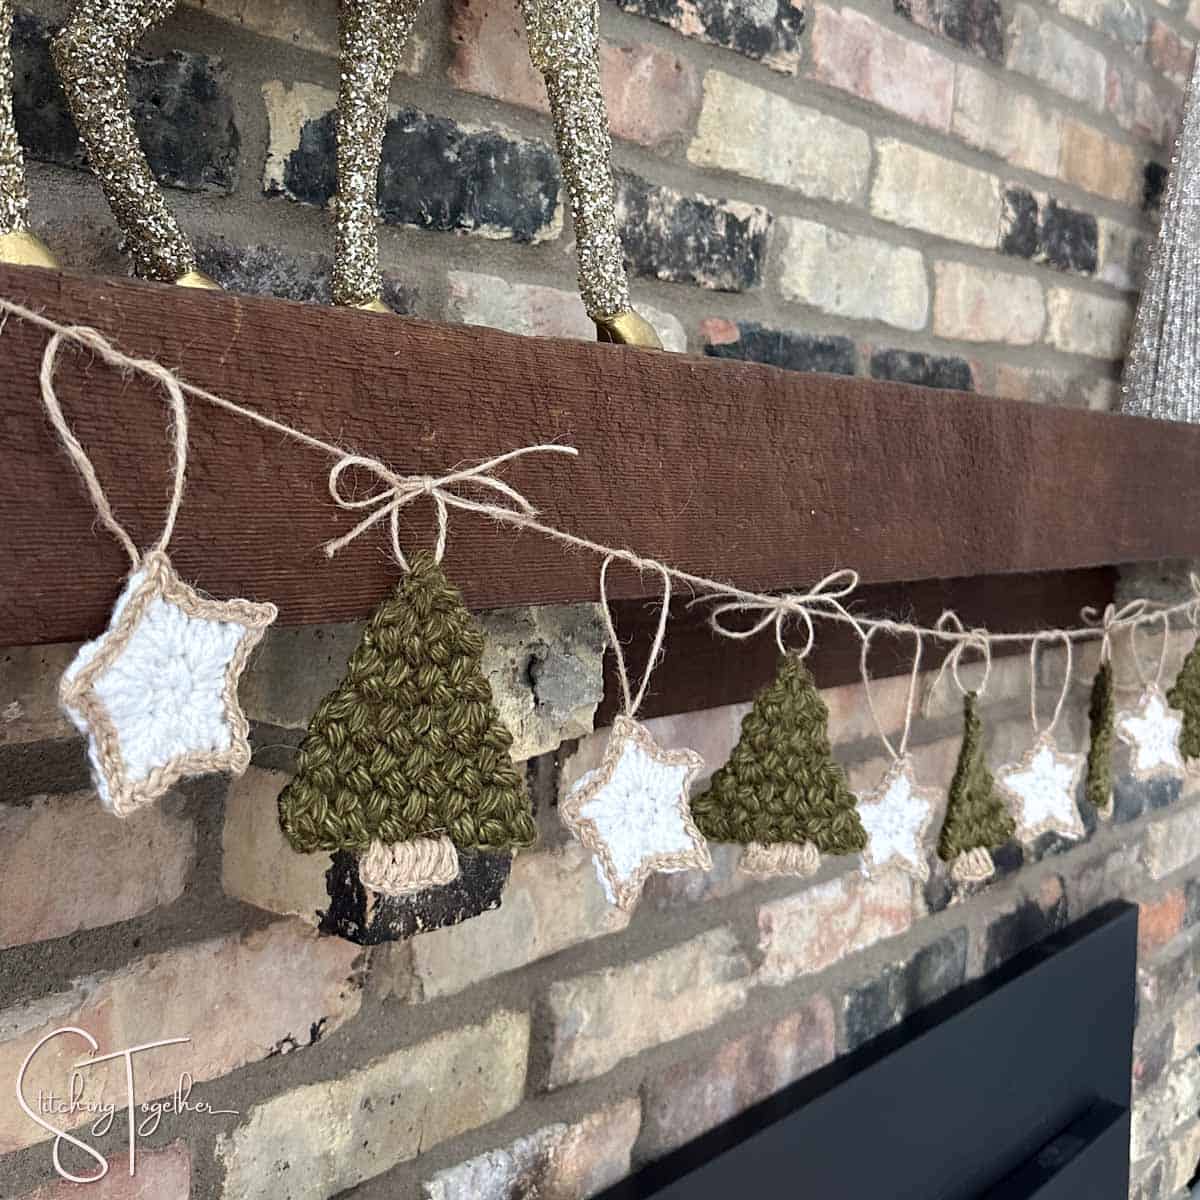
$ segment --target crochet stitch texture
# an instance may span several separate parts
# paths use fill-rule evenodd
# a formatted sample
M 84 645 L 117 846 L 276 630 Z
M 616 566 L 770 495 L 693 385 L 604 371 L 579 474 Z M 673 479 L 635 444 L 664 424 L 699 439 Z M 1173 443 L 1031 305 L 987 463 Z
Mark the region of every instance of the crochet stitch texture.
M 1094 677 L 1089 707 L 1090 738 L 1087 762 L 1086 795 L 1089 802 L 1098 809 L 1108 808 L 1112 797 L 1113 783 L 1112 759 L 1115 731 L 1115 693 L 1111 662 L 1105 659 L 1100 665 Z
M 347 850 L 363 853 L 375 841 L 387 845 L 445 833 L 458 848 L 500 850 L 532 845 L 536 831 L 522 776 L 511 760 L 511 736 L 495 710 L 490 687 L 480 668 L 485 639 L 432 555 L 422 554 L 413 558 L 410 571 L 371 617 L 340 684 L 320 703 L 299 750 L 296 776 L 278 797 L 281 826 L 291 845 L 300 852 Z
M 1200 638 L 1186 657 L 1174 684 L 1167 694 L 1167 699 L 1170 706 L 1181 711 L 1183 715 L 1182 732 L 1179 741 L 1179 749 L 1187 760 L 1200 758 Z
M 742 723 L 740 739 L 727 763 L 714 774 L 709 789 L 692 801 L 692 813 L 701 832 L 708 840 L 741 844 L 811 843 L 822 853 L 840 855 L 863 850 L 867 838 L 843 770 L 834 759 L 827 730 L 828 710 L 809 671 L 798 657 L 783 656 L 775 680 L 759 694 Z
M 991 850 L 1013 838 L 1016 823 L 995 788 L 994 779 L 986 764 L 982 722 L 977 710 L 978 694 L 971 692 L 963 696 L 964 735 L 948 795 L 947 809 L 938 844 L 938 855 L 944 862 L 953 863 L 960 855 L 976 849 Z

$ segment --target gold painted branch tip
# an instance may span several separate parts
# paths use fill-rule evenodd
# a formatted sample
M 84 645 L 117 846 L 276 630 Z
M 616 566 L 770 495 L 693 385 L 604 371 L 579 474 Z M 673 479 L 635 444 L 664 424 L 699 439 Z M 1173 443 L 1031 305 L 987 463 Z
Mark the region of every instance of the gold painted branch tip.
M 0 263 L 21 266 L 33 266 L 52 269 L 57 269 L 59 265 L 56 259 L 47 246 L 35 235 L 27 229 L 19 229 L 0 235 Z
M 663 346 L 654 327 L 634 310 L 630 309 L 602 318 L 593 318 L 597 328 L 597 338 L 599 342 L 620 344 L 662 350 Z
M 223 290 L 219 284 L 201 271 L 192 269 L 180 276 L 173 282 L 179 287 L 218 291 Z

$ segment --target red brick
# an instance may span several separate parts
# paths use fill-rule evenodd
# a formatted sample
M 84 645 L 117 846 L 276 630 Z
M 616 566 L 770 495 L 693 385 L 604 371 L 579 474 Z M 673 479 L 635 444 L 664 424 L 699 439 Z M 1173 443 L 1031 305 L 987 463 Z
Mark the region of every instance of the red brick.
M 944 131 L 950 128 L 954 97 L 954 65 L 948 58 L 929 48 L 901 36 L 850 8 L 839 12 L 821 5 L 817 7 L 813 33 L 811 74 L 821 82 L 850 93 L 915 122 Z
M 135 1174 L 129 1175 L 129 1157 L 127 1153 L 107 1154 L 98 1142 L 89 1140 L 89 1144 L 97 1147 L 109 1162 L 109 1169 L 104 1178 L 95 1183 L 77 1184 L 61 1179 L 38 1188 L 21 1200 L 161 1200 L 189 1200 L 191 1185 L 191 1161 L 186 1145 L 179 1141 L 163 1149 L 138 1149 L 135 1161 Z M 72 1166 L 73 1173 L 87 1175 L 99 1168 L 95 1161 L 87 1158 L 87 1165 Z M 69 1151 L 65 1151 L 63 1156 L 65 1164 L 74 1161 L 68 1158 Z M 51 1171 L 50 1158 L 47 1150 L 47 1171 Z
M 1139 904 L 1138 947 L 1140 956 L 1144 956 L 1167 944 L 1182 930 L 1186 908 L 1185 898 L 1182 889 L 1173 891 L 1158 901 Z
M 0 948 L 46 940 L 136 917 L 180 896 L 195 855 L 195 832 L 191 821 L 166 815 L 158 805 L 122 821 L 105 812 L 91 791 L 56 797 L 34 796 L 29 804 L 0 806 L 0 850 L 5 865 L 0 875 Z
M 698 70 L 687 60 L 651 45 L 620 46 L 605 42 L 601 47 L 601 77 L 613 136 L 652 147 L 691 131 L 700 110 L 701 80 Z M 530 61 L 525 37 L 517 7 L 502 0 L 458 0 L 451 19 L 451 37 L 457 48 L 448 73 L 452 83 L 461 89 L 543 112 L 549 111 L 543 83 Z
M 90 1032 L 103 1054 L 175 1037 L 190 1037 L 192 1042 L 148 1051 L 136 1061 L 139 1101 L 171 1094 L 185 1070 L 201 1083 L 278 1052 L 309 1044 L 317 1034 L 326 1035 L 359 1010 L 361 991 L 353 970 L 361 948 L 334 938 L 321 938 L 298 922 L 285 921 L 243 936 L 218 938 L 146 957 L 120 970 L 77 980 L 71 990 L 0 1012 L 0 1079 L 15 1081 L 26 1057 L 43 1036 L 70 1025 Z M 82 1057 L 88 1043 L 76 1035 L 60 1037 L 41 1048 L 25 1078 L 24 1094 L 35 1097 L 39 1088 L 64 1096 L 72 1065 Z M 0 1154 L 36 1143 L 49 1136 L 14 1104 L 0 1106 Z M 110 1063 L 90 1070 L 85 1098 L 125 1096 L 123 1079 Z
M 828 998 L 818 994 L 782 1020 L 718 1047 L 714 1052 L 698 1055 L 667 1069 L 650 1074 L 643 1092 L 644 1119 L 638 1154 L 650 1157 L 661 1155 L 700 1135 L 831 1061 L 835 1053 L 835 1017 Z
M 1156 19 L 1152 25 L 1149 43 L 1149 57 L 1152 66 L 1174 83 L 1181 85 L 1186 83 L 1191 71 L 1192 57 L 1195 50 L 1194 44 L 1182 38 L 1164 22 Z

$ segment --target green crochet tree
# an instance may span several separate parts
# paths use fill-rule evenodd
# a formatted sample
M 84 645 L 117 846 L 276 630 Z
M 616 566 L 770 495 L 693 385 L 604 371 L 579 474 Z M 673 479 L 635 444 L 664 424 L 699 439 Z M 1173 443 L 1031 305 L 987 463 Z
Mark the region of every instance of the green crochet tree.
M 819 853 L 841 855 L 864 849 L 867 839 L 842 768 L 834 761 L 827 729 L 829 712 L 808 669 L 800 659 L 789 654 L 782 659 L 775 679 L 756 699 L 742 723 L 740 739 L 727 763 L 716 772 L 708 789 L 692 801 L 692 812 L 698 828 L 709 840 L 742 844 L 749 848 L 742 867 L 757 873 L 805 873 L 816 868 Z
M 994 790 L 994 779 L 986 764 L 982 721 L 977 710 L 978 698 L 975 692 L 964 694 L 964 735 L 949 791 L 946 815 L 939 839 L 938 854 L 942 860 L 952 865 L 952 873 L 961 880 L 984 880 L 995 872 L 990 850 L 1009 840 L 1015 832 L 1015 822 L 1001 798 Z
M 280 825 L 296 851 L 358 851 L 363 882 L 379 890 L 399 895 L 452 880 L 458 873 L 457 848 L 498 851 L 527 846 L 535 841 L 535 827 L 522 776 L 510 759 L 511 737 L 494 707 L 490 687 L 479 666 L 485 642 L 462 600 L 431 555 L 416 556 L 409 572 L 371 617 L 340 684 L 320 703 L 299 750 L 296 775 L 279 796 Z
M 1183 713 L 1182 728 L 1179 744 L 1180 751 L 1188 760 L 1200 758 L 1200 638 L 1186 657 L 1174 684 L 1167 694 L 1168 704 Z
M 1107 809 L 1111 803 L 1113 783 L 1112 760 L 1115 732 L 1115 692 L 1111 663 L 1107 659 L 1100 664 L 1094 678 L 1089 706 L 1090 738 L 1087 764 L 1086 797 L 1096 809 Z

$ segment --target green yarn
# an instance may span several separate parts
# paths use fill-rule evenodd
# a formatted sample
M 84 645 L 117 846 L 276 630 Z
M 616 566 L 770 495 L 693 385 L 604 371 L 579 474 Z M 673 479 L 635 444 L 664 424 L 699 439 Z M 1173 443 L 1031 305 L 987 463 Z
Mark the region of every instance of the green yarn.
M 946 815 L 939 838 L 938 855 L 944 862 L 953 863 L 960 854 L 976 849 L 990 850 L 1008 841 L 1015 833 L 1015 822 L 1001 798 L 994 790 L 994 780 L 986 764 L 982 721 L 977 711 L 978 695 L 971 691 L 963 696 L 964 734 L 949 792 Z
M 340 684 L 321 701 L 299 750 L 296 775 L 279 797 L 280 825 L 297 852 L 348 850 L 362 852 L 375 840 L 390 845 L 444 832 L 458 848 L 499 850 L 531 845 L 537 835 L 522 775 L 510 760 L 511 736 L 497 714 L 489 685 L 480 668 L 485 639 L 432 555 L 414 558 L 410 571 L 371 617 Z
M 774 681 L 760 693 L 742 723 L 740 739 L 727 763 L 714 774 L 709 789 L 692 801 L 692 814 L 701 832 L 710 840 L 742 844 L 811 843 L 821 852 L 836 855 L 860 851 L 868 841 L 842 768 L 834 761 L 827 730 L 828 710 L 809 671 L 797 656 L 784 656 Z
M 1200 638 L 1186 657 L 1174 684 L 1166 695 L 1170 706 L 1182 712 L 1182 727 L 1179 746 L 1181 752 L 1188 760 L 1200 758 Z
M 1087 762 L 1086 795 L 1089 802 L 1098 809 L 1106 809 L 1111 801 L 1113 784 L 1112 760 L 1115 728 L 1115 692 L 1111 662 L 1107 659 L 1100 664 L 1094 678 L 1089 706 L 1090 738 Z

